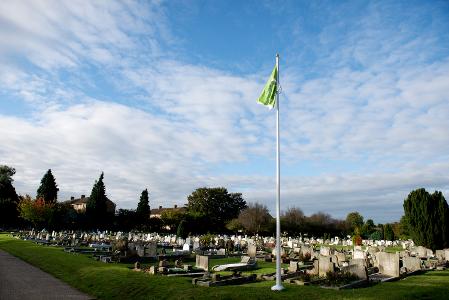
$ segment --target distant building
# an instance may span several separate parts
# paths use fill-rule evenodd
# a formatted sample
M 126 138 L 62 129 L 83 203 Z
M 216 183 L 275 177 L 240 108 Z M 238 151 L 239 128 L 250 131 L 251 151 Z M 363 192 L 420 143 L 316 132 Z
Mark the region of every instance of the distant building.
M 85 195 L 81 195 L 81 198 L 76 199 L 72 196 L 70 200 L 63 202 L 69 204 L 78 212 L 85 212 L 86 210 L 87 201 L 89 200 L 89 197 L 85 197 Z M 108 199 L 106 201 L 107 211 L 110 213 L 115 213 L 116 205 L 115 203 Z
M 166 211 L 175 211 L 183 213 L 186 212 L 186 207 L 178 207 L 177 205 L 173 205 L 175 206 L 171 208 L 164 208 L 161 206 L 158 207 L 160 208 L 152 209 L 151 208 L 150 214 L 150 218 L 158 218 L 160 219 L 163 212 Z

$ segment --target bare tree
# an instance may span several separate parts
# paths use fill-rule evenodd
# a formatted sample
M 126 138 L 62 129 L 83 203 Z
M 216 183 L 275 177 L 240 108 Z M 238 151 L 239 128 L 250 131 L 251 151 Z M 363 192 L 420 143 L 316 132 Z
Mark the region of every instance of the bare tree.
M 238 218 L 239 223 L 242 224 L 247 232 L 258 234 L 256 233 L 267 231 L 269 228 L 272 218 L 266 206 L 259 203 L 250 203 L 247 208 L 241 211 Z

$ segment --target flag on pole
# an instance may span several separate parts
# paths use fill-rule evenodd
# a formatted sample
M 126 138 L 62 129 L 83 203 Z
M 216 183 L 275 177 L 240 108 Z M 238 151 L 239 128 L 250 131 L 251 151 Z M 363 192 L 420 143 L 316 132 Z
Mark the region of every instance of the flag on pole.
M 275 106 L 276 102 L 277 84 L 277 77 L 278 69 L 277 71 L 277 66 L 276 64 L 261 94 L 258 99 L 258 103 L 267 106 L 271 109 Z

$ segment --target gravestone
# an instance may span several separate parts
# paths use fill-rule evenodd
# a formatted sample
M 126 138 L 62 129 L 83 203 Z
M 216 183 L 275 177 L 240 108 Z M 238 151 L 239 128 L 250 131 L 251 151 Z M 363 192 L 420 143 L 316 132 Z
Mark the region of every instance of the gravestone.
M 298 270 L 298 263 L 295 261 L 290 261 L 290 264 L 288 268 L 288 272 L 293 273 L 293 272 L 297 272 Z
M 369 255 L 374 255 L 375 253 L 379 252 L 379 248 L 376 246 L 369 246 L 367 250 L 367 253 L 371 254 Z
M 349 261 L 349 265 L 358 265 L 363 267 L 367 267 L 367 263 L 366 259 L 356 258 L 358 259 L 350 259 Z
M 198 268 L 202 269 L 206 271 L 210 270 L 209 269 L 209 256 L 197 255 L 196 256 L 196 263 L 195 267 Z
M 449 247 L 448 249 L 444 249 L 444 257 L 446 261 L 449 261 Z
M 345 271 L 351 273 L 355 275 L 360 279 L 365 280 L 369 279 L 368 278 L 367 268 L 363 266 L 356 264 L 352 265 L 349 265 L 345 267 L 342 268 L 342 271 Z
M 444 250 L 436 250 L 435 252 L 435 256 L 439 262 L 444 262 L 445 260 L 445 254 Z
M 410 257 L 410 252 L 406 250 L 402 250 L 404 251 L 400 251 L 399 254 L 401 258 L 408 257 Z
M 415 250 L 416 252 L 418 257 L 422 258 L 426 258 L 427 256 L 427 248 L 426 248 L 422 246 L 418 246 L 418 248 L 417 246 Z
M 402 260 L 403 264 L 403 268 L 404 266 L 407 270 L 407 272 L 413 272 L 419 270 L 421 270 L 421 259 L 418 257 L 404 257 Z
M 150 268 L 148 272 L 152 275 L 153 275 L 157 274 L 158 268 L 155 266 L 150 266 Z
M 217 250 L 217 255 L 224 256 L 226 255 L 226 249 L 222 248 Z
M 142 245 L 136 245 L 135 248 L 138 256 L 140 257 L 144 257 L 145 255 L 145 247 Z
M 392 253 L 380 252 L 376 254 L 376 255 L 379 271 L 382 274 L 394 277 L 399 277 L 400 273 L 399 260 L 399 253 Z
M 313 250 L 308 246 L 302 246 L 301 248 L 301 252 L 304 257 L 307 253 L 312 256 L 312 254 Z
M 313 269 L 307 271 L 308 274 L 313 275 L 318 275 L 319 273 L 319 260 L 314 260 L 313 263 Z
M 200 248 L 200 246 L 199 241 L 197 241 L 195 240 L 193 244 L 193 250 L 196 250 Z
M 345 254 L 340 252 L 336 252 L 335 255 L 337 258 L 337 259 L 338 264 L 342 264 L 340 263 L 347 261 Z
M 157 256 L 157 243 L 155 242 L 149 242 L 145 247 L 145 252 L 144 256 L 147 257 L 153 257 Z
M 161 267 L 169 267 L 169 262 L 165 259 L 164 259 L 160 261 L 159 262 L 158 266 Z
M 331 254 L 331 250 L 330 248 L 325 246 L 321 246 L 320 249 L 320 255 L 325 256 L 329 256 Z
M 330 257 L 322 256 L 320 254 L 319 259 L 319 276 L 321 277 L 325 277 L 327 272 L 332 271 L 330 272 L 334 272 L 334 263 L 332 262 Z
M 256 245 L 253 243 L 248 243 L 248 247 L 247 254 L 249 257 L 256 257 Z
M 190 251 L 190 245 L 186 243 L 183 245 L 183 251 Z
M 356 259 L 366 259 L 366 254 L 365 252 L 361 250 L 356 250 L 356 248 L 353 252 L 353 258 Z

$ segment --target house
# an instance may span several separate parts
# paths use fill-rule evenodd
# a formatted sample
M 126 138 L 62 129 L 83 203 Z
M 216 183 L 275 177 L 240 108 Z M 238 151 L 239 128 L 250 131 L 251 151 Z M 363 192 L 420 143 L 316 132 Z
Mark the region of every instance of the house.
M 152 209 L 151 208 L 150 214 L 150 218 L 158 218 L 160 219 L 163 212 L 168 211 L 178 212 L 182 213 L 186 212 L 186 207 L 178 207 L 177 205 L 173 205 L 175 206 L 171 208 L 164 208 L 161 206 L 158 207 L 160 208 Z
M 87 202 L 89 199 L 89 197 L 85 197 L 85 195 L 81 195 L 81 198 L 76 199 L 72 196 L 70 200 L 63 202 L 69 204 L 78 212 L 85 212 L 86 208 Z M 116 205 L 115 203 L 108 199 L 106 201 L 107 211 L 110 213 L 115 213 Z

